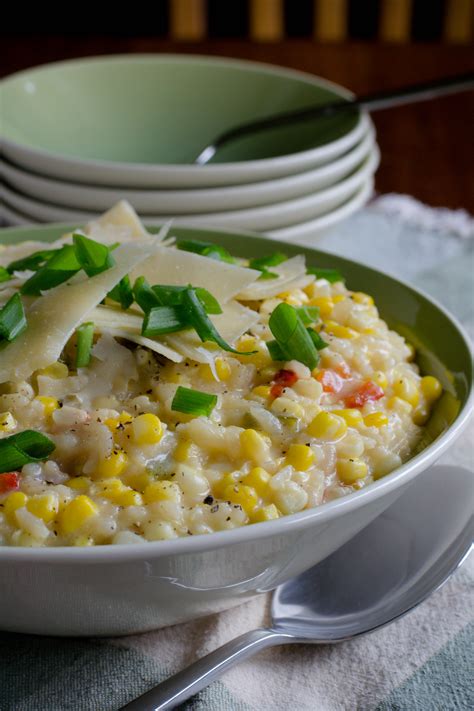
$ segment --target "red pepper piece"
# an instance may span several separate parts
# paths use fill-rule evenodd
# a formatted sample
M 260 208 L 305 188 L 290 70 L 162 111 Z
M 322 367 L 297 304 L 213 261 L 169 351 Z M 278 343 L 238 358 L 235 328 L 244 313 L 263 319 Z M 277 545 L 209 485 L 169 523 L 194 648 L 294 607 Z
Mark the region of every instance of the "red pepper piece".
M 277 372 L 273 379 L 274 383 L 271 389 L 271 397 L 276 398 L 281 396 L 285 388 L 290 387 L 299 379 L 297 375 L 294 371 L 282 369 Z
M 366 402 L 378 400 L 384 396 L 384 392 L 383 389 L 371 381 L 365 381 L 357 390 L 347 397 L 345 401 L 348 408 L 362 408 Z
M 339 376 L 345 379 L 349 379 L 351 376 L 351 371 L 349 367 L 345 361 L 343 361 L 337 365 L 334 369 Z
M 0 473 L 0 494 L 4 494 L 19 488 L 19 472 Z
M 338 392 L 342 389 L 343 385 L 342 378 L 335 371 L 328 369 L 323 369 L 316 375 L 316 379 L 321 383 L 324 392 L 333 393 L 333 394 Z

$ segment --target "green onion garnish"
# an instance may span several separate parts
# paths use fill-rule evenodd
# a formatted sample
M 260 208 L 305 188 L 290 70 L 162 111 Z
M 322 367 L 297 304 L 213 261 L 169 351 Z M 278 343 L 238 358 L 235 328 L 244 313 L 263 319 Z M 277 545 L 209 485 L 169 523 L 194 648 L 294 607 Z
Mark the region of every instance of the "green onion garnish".
M 222 313 L 222 309 L 220 305 L 213 295 L 205 289 L 200 287 L 165 285 L 158 285 L 150 286 L 144 277 L 139 277 L 135 282 L 133 293 L 136 301 L 145 313 L 155 306 L 178 306 L 182 305 L 184 292 L 188 288 L 193 288 L 199 299 L 203 305 L 207 313 L 214 314 L 218 314 Z
M 219 245 L 203 241 L 193 240 L 177 240 L 177 248 L 181 250 L 192 252 L 209 258 L 230 263 L 235 263 L 235 261 L 231 254 L 224 248 Z
M 307 332 L 308 332 L 315 346 L 318 351 L 328 347 L 329 344 L 321 337 L 319 333 L 310 328 L 307 328 Z
M 80 368 L 88 366 L 90 362 L 94 331 L 94 323 L 88 322 L 79 326 L 76 331 L 77 340 L 76 363 L 76 368 Z
M 183 305 L 190 324 L 195 330 L 203 342 L 210 341 L 217 343 L 223 350 L 237 354 L 250 355 L 256 351 L 246 352 L 241 352 L 231 347 L 220 335 L 212 322 L 209 318 L 203 305 L 196 292 L 193 288 L 186 288 L 183 294 Z
M 0 340 L 12 341 L 26 329 L 27 323 L 23 305 L 20 297 L 18 292 L 11 297 L 0 311 Z
M 0 439 L 0 473 L 9 472 L 20 468 L 26 464 L 45 460 L 55 449 L 55 445 L 51 440 L 41 433 L 31 430 L 26 430 L 6 438 Z
M 319 308 L 315 306 L 303 306 L 295 308 L 301 320 L 306 327 L 313 323 L 319 320 L 319 314 L 320 316 Z
M 21 289 L 21 293 L 27 295 L 38 295 L 43 291 L 50 289 L 66 281 L 77 273 L 81 267 L 76 257 L 74 246 L 66 245 L 56 252 L 31 278 L 26 281 Z
M 107 295 L 111 300 L 118 302 L 123 310 L 127 310 L 132 304 L 134 300 L 134 296 L 130 280 L 127 274 Z
M 335 283 L 340 281 L 344 281 L 344 277 L 342 275 L 338 270 L 329 268 L 325 268 L 307 267 L 307 273 L 314 276 L 318 279 L 324 278 L 330 283 Z
M 276 340 L 271 340 L 266 342 L 267 347 L 270 355 L 273 361 L 283 361 L 287 360 L 285 354 L 280 346 Z
M 144 318 L 142 328 L 142 335 L 151 338 L 168 333 L 180 331 L 189 327 L 186 311 L 181 306 L 156 306 L 147 311 Z
M 41 250 L 31 254 L 24 258 L 15 261 L 9 264 L 7 268 L 8 272 L 12 273 L 16 271 L 18 272 L 25 271 L 36 271 L 60 251 L 60 249 L 53 249 L 51 250 Z
M 171 410 L 198 416 L 201 415 L 209 417 L 213 409 L 217 403 L 217 395 L 215 395 L 179 386 L 176 391 L 175 395 L 172 402 Z
M 76 257 L 81 267 L 86 273 L 90 277 L 94 276 L 114 266 L 115 261 L 111 254 L 111 250 L 105 245 L 95 241 L 80 234 L 74 234 L 73 239 Z
M 158 298 L 145 278 L 142 276 L 137 278 L 133 287 L 133 294 L 136 302 L 145 313 L 154 307 L 162 305 Z
M 2 282 L 9 281 L 12 277 L 8 270 L 4 267 L 0 265 L 0 283 Z
M 305 327 L 296 309 L 288 304 L 282 303 L 275 308 L 270 317 L 269 322 L 269 327 L 277 342 L 286 360 L 296 360 L 304 364 L 312 370 L 318 364 L 319 356 L 311 337 Z
M 268 267 L 276 266 L 287 260 L 287 257 L 284 253 L 278 252 L 273 253 L 273 254 L 258 258 L 254 258 L 250 260 L 248 266 L 250 268 L 258 270 L 262 272 L 259 278 L 261 280 L 278 278 L 278 274 L 269 270 Z

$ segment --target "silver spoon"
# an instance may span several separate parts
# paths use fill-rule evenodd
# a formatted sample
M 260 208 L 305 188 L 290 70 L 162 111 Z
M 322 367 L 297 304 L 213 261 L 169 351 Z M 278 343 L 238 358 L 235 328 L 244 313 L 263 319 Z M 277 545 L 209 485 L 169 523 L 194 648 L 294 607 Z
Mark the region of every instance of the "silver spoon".
M 344 641 L 375 630 L 406 614 L 445 582 L 463 561 L 471 548 L 474 535 L 474 474 L 459 467 L 439 466 L 423 472 L 389 509 L 332 555 L 308 571 L 278 587 L 272 600 L 272 627 L 247 632 L 202 658 L 125 706 L 121 711 L 160 711 L 173 708 L 208 685 L 235 664 L 270 646 L 291 643 L 309 643 L 324 644 Z
M 305 120 L 331 116 L 343 112 L 358 109 L 374 111 L 431 99 L 450 94 L 474 89 L 474 73 L 414 85 L 391 91 L 372 94 L 349 100 L 340 100 L 326 104 L 322 104 L 275 115 L 271 117 L 254 121 L 237 126 L 222 133 L 210 144 L 203 149 L 194 162 L 199 165 L 206 165 L 215 155 L 218 150 L 228 143 L 251 134 Z

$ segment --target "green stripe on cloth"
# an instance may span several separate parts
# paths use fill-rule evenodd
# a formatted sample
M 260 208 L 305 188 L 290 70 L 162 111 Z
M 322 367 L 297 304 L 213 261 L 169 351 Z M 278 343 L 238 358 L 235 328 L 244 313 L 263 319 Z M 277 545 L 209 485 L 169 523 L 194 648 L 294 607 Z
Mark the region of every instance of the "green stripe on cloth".
M 110 645 L 105 642 L 62 638 L 41 637 L 12 634 L 0 634 L 0 711 L 114 711 L 170 675 L 170 671 L 161 669 L 154 660 L 133 650 Z M 222 682 L 217 682 L 180 707 L 184 711 L 249 711 L 249 707 L 233 698 Z
M 376 711 L 412 711 L 426 709 L 430 711 L 462 711 L 474 708 L 474 687 L 472 681 L 472 667 L 474 656 L 474 624 L 471 624 L 455 637 L 417 671 L 402 685 L 396 689 L 377 707 Z

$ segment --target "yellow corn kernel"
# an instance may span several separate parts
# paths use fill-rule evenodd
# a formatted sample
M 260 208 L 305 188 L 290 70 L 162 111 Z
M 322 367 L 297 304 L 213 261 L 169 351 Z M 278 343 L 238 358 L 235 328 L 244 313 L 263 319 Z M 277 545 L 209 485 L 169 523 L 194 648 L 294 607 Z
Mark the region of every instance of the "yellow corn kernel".
M 127 425 L 131 424 L 133 420 L 133 416 L 125 411 L 122 411 L 118 418 L 110 418 L 106 419 L 103 423 L 112 431 L 112 433 L 116 430 L 119 425 Z
M 59 515 L 58 522 L 63 535 L 68 535 L 78 530 L 91 518 L 97 515 L 99 508 L 88 496 L 80 495 L 69 503 Z
M 325 411 L 320 411 L 308 426 L 307 431 L 309 435 L 325 441 L 338 440 L 346 434 L 347 430 L 347 423 L 343 418 Z
M 416 407 L 418 405 L 420 393 L 416 384 L 411 378 L 404 377 L 397 379 L 393 385 L 393 390 L 396 396 L 397 396 L 409 403 L 412 407 Z
M 125 452 L 118 450 L 114 450 L 109 457 L 99 461 L 95 471 L 95 476 L 99 478 L 110 478 L 119 476 L 125 468 L 128 460 Z
M 277 508 L 274 504 L 270 504 L 270 505 L 260 508 L 253 512 L 250 518 L 252 523 L 258 522 L 262 522 L 277 519 L 281 516 Z
M 305 414 L 303 407 L 293 400 L 283 396 L 274 400 L 271 405 L 271 410 L 275 415 L 283 417 L 293 417 L 301 420 Z
M 185 384 L 186 380 L 182 374 L 178 373 L 171 373 L 167 378 L 167 382 L 175 384 Z M 213 376 L 211 380 L 214 380 Z
M 286 458 L 286 464 L 293 466 L 297 471 L 305 471 L 310 468 L 314 461 L 314 453 L 311 448 L 303 444 L 291 444 L 289 447 Z
M 11 412 L 4 412 L 0 414 L 0 432 L 11 432 L 15 430 L 17 423 Z
M 379 428 L 384 426 L 389 423 L 389 418 L 384 413 L 380 412 L 373 412 L 364 417 L 364 422 L 365 426 L 370 427 L 375 427 Z
M 82 535 L 74 538 L 72 544 L 76 547 L 86 547 L 93 546 L 94 542 L 92 538 L 88 536 Z
M 247 334 L 245 334 L 239 338 L 238 343 L 237 350 L 242 351 L 250 351 L 256 349 L 256 338 Z
M 437 400 L 440 396 L 442 392 L 442 387 L 440 381 L 436 378 L 432 376 L 424 376 L 421 380 L 420 387 L 423 394 L 426 399 L 430 402 Z
M 338 338 L 345 339 L 352 339 L 357 338 L 359 334 L 354 330 L 348 327 L 340 325 L 336 322 L 331 320 L 324 321 L 324 327 L 327 332 L 333 335 Z
M 17 491 L 10 493 L 3 503 L 3 511 L 7 521 L 13 525 L 16 525 L 15 512 L 16 510 L 26 506 L 28 499 L 27 495 L 22 492 Z
M 226 473 L 220 481 L 216 481 L 213 485 L 212 490 L 213 495 L 218 498 L 223 498 L 225 489 L 229 486 L 237 483 L 237 476 L 231 473 Z
M 388 380 L 384 372 L 382 371 L 375 371 L 372 375 L 371 380 L 376 383 L 380 387 L 385 390 L 388 385 Z
M 163 433 L 162 425 L 160 420 L 156 415 L 149 413 L 148 413 L 137 416 L 134 420 L 132 424 L 133 439 L 136 444 L 156 444 L 161 440 Z
M 35 399 L 40 402 L 43 406 L 44 415 L 47 417 L 51 416 L 53 412 L 59 408 L 59 403 L 57 399 L 53 397 L 43 396 L 39 396 Z
M 37 371 L 37 375 L 45 376 L 50 378 L 57 379 L 63 379 L 69 376 L 69 371 L 67 365 L 60 362 L 56 362 L 43 369 Z
M 181 440 L 176 446 L 174 452 L 174 457 L 178 462 L 182 463 L 186 462 L 189 458 L 193 444 L 190 440 Z
M 343 418 L 348 426 L 355 428 L 362 424 L 363 419 L 360 410 L 353 408 L 343 408 L 345 409 L 332 410 L 332 414 L 336 415 Z
M 419 405 L 413 412 L 412 417 L 414 424 L 421 426 L 425 425 L 430 415 L 430 408 L 423 405 Z
M 142 493 L 143 493 L 145 489 L 152 481 L 152 476 L 146 472 L 141 473 L 126 475 L 126 483 L 133 489 Z
M 113 502 L 120 506 L 124 507 L 131 506 L 139 506 L 143 505 L 144 500 L 141 494 L 131 489 L 128 489 L 117 495 Z
M 267 441 L 254 429 L 245 429 L 240 435 L 240 442 L 243 455 L 245 459 L 249 459 L 253 461 L 257 464 L 261 464 L 269 458 L 269 450 Z
M 180 500 L 180 488 L 176 483 L 167 481 L 152 481 L 145 489 L 143 496 L 144 501 L 148 504 L 160 501 L 172 501 L 176 502 Z
M 332 299 L 334 304 L 340 303 L 340 302 L 344 301 L 346 297 L 342 294 L 337 294 L 332 297 Z
M 363 328 L 361 332 L 366 335 L 373 335 L 377 332 L 376 331 L 374 328 L 370 327 L 365 327 L 367 328 Z
M 74 477 L 70 479 L 66 482 L 66 485 L 74 490 L 79 491 L 84 491 L 88 489 L 91 483 L 91 479 L 87 477 L 81 476 L 77 476 L 79 477 Z
M 122 479 L 114 478 L 110 478 L 105 481 L 98 484 L 97 489 L 99 495 L 112 501 L 121 493 L 127 489 L 121 480 Z
M 270 474 L 266 470 L 261 467 L 254 467 L 243 479 L 242 481 L 244 485 L 253 487 L 261 497 L 264 494 L 271 479 Z
M 342 459 L 337 462 L 337 473 L 341 482 L 348 485 L 352 484 L 359 480 L 363 479 L 367 476 L 368 470 L 366 463 L 358 459 Z
M 271 391 L 271 387 L 266 385 L 259 385 L 261 386 L 254 387 L 251 392 L 252 395 L 260 397 L 266 399 L 270 397 Z
M 374 299 L 369 295 L 363 292 L 353 292 L 351 296 L 352 299 L 355 303 L 362 304 L 369 306 L 372 306 L 374 303 Z
M 279 368 L 274 365 L 269 365 L 271 366 L 267 366 L 260 370 L 260 378 L 261 378 L 263 382 L 268 382 L 272 380 L 277 372 L 278 372 Z
M 52 494 L 36 495 L 35 497 L 29 499 L 26 506 L 30 513 L 47 523 L 51 522 L 56 516 L 59 510 L 58 497 Z
M 215 363 L 216 372 L 220 381 L 224 381 L 228 380 L 232 373 L 231 367 L 226 359 L 221 357 L 217 357 Z
M 240 505 L 245 512 L 249 515 L 255 508 L 258 502 L 258 496 L 256 491 L 253 487 L 242 484 L 228 485 L 224 491 L 224 499 L 236 505 Z
M 318 306 L 321 318 L 325 318 L 330 315 L 334 307 L 334 302 L 332 298 L 328 297 L 317 297 L 310 299 L 309 306 Z
M 412 409 L 412 405 L 401 398 L 396 396 L 394 396 L 389 399 L 387 403 L 387 407 L 398 412 L 403 414 L 407 414 L 411 413 Z

